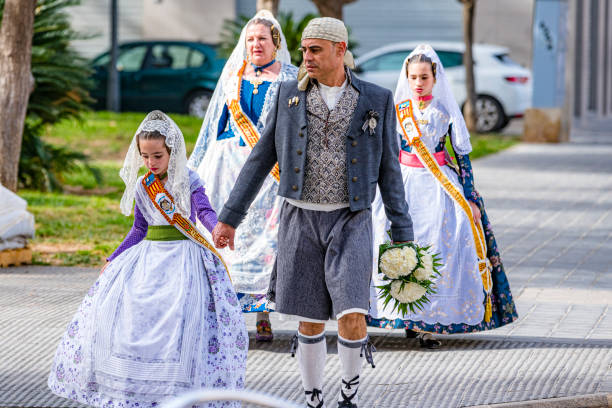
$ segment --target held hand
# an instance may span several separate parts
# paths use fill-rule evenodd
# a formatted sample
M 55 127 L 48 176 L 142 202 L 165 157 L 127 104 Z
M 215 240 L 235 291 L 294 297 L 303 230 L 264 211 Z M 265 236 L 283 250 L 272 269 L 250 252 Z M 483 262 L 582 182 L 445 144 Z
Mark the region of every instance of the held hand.
M 110 263 L 108 260 L 103 266 L 101 269 L 100 274 L 101 275 Z
M 234 251 L 234 242 L 235 228 L 227 224 L 220 222 L 219 221 L 213 230 L 212 234 L 215 246 L 218 248 L 224 248 L 229 245 L 230 249 Z
M 477 225 L 481 222 L 481 213 L 478 206 L 473 202 L 468 200 L 468 202 L 471 208 L 473 214 L 474 220 Z

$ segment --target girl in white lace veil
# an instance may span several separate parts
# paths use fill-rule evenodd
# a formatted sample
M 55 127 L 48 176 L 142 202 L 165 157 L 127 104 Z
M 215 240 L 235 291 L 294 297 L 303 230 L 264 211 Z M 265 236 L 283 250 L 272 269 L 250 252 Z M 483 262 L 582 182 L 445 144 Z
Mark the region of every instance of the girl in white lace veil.
M 138 135 L 144 131 L 148 132 L 157 131 L 165 137 L 165 144 L 170 150 L 170 157 L 168 165 L 168 180 L 166 184 L 172 193 L 175 203 L 180 214 L 187 218 L 191 215 L 191 196 L 185 144 L 182 133 L 174 121 L 169 116 L 158 110 L 149 113 L 141 123 L 135 133 L 125 158 L 123 166 L 119 173 L 126 186 L 120 205 L 121 212 L 127 216 L 131 213 L 134 203 L 134 199 L 136 192 L 139 168 L 144 164 L 138 146 Z
M 470 140 L 470 135 L 459 107 L 453 94 L 443 66 L 437 54 L 429 44 L 421 44 L 416 47 L 408 56 L 404 61 L 403 67 L 407 67 L 410 59 L 417 55 L 423 55 L 429 58 L 436 64 L 435 81 L 432 93 L 435 100 L 442 104 L 451 118 L 453 143 L 455 144 L 459 154 L 466 154 L 472 151 Z M 394 96 L 394 100 L 396 104 L 404 101 L 408 99 L 415 99 L 412 91 L 410 88 L 407 73 L 407 69 L 401 69 Z M 401 135 L 402 130 L 398 121 L 397 129 Z
M 377 296 L 376 286 L 384 283 L 380 274 L 373 273 L 369 325 L 377 327 L 404 328 L 408 337 L 418 337 L 422 347 L 437 348 L 442 344 L 429 333 L 455 334 L 494 329 L 516 320 L 517 316 L 509 286 L 482 199 L 475 188 L 469 154 L 472 150 L 469 133 L 459 107 L 451 90 L 447 76 L 438 56 L 430 45 L 424 44 L 416 47 L 404 61 L 400 73 L 394 98 L 396 106 L 412 100 L 414 120 L 420 131 L 420 140 L 438 163 L 442 178 L 462 194 L 472 211 L 468 214 L 444 188 L 442 182 L 432 175 L 412 148 L 400 135 L 412 138 L 417 132 L 404 132 L 399 121 L 396 127 L 401 139 L 400 161 L 406 197 L 413 224 L 415 242 L 421 245 L 431 245 L 433 251 L 439 253 L 443 263 L 440 269 L 441 276 L 436 279 L 436 293 L 423 310 L 403 316 L 387 307 Z M 485 290 L 479 270 L 479 258 L 476 252 L 471 227 L 473 223 L 482 223 L 488 249 L 487 257 L 493 267 L 492 312 L 490 319 L 485 314 Z M 379 194 L 372 205 L 375 248 L 387 240 L 388 223 Z M 446 148 L 449 135 L 457 164 L 452 163 Z M 377 272 L 377 265 L 372 266 Z

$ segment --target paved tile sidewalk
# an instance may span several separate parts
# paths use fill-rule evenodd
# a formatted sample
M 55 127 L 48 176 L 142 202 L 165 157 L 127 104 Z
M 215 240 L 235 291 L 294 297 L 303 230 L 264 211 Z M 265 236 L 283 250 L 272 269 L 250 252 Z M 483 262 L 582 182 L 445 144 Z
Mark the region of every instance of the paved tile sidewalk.
M 476 185 L 484 197 L 496 234 L 521 319 L 509 327 L 477 335 L 449 336 L 440 351 L 421 351 L 415 342 L 402 338 L 401 332 L 378 329 L 371 332 L 378 350 L 375 354 L 376 368 L 365 367 L 360 407 L 461 407 L 505 402 L 612 392 L 612 196 L 612 146 L 568 144 L 564 145 L 520 145 L 505 152 L 474 162 Z M 58 340 L 88 287 L 95 279 L 97 272 L 92 269 L 36 267 L 0 269 L 0 381 L 0 407 L 55 407 L 76 405 L 51 395 L 45 385 L 47 372 Z M 302 398 L 296 361 L 286 353 L 289 339 L 295 328 L 295 322 L 281 322 L 274 318 L 272 322 L 278 337 L 273 344 L 251 345 L 246 386 L 298 401 Z M 328 401 L 333 401 L 338 391 L 339 364 L 336 352 L 334 328 L 330 324 L 325 389 Z M 254 329 L 254 315 L 246 317 L 250 330 Z

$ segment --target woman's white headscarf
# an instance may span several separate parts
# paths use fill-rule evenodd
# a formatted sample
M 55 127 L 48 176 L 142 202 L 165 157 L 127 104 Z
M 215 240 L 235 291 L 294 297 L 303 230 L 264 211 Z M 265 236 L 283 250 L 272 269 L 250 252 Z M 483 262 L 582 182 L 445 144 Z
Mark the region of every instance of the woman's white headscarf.
M 197 168 L 202 160 L 210 142 L 217 134 L 218 122 L 225 104 L 236 98 L 238 90 L 239 82 L 237 74 L 243 65 L 247 57 L 246 40 L 246 34 L 247 28 L 252 21 L 262 19 L 271 22 L 276 28 L 280 34 L 281 40 L 276 56 L 276 61 L 280 62 L 283 67 L 292 67 L 286 40 L 279 23 L 269 10 L 261 10 L 242 28 L 240 38 L 225 65 L 212 97 L 201 127 L 197 142 L 188 164 L 192 168 Z M 260 117 L 259 123 L 265 123 L 266 116 L 269 111 L 264 108 Z M 278 80 L 287 80 L 285 69 L 280 72 Z
M 436 65 L 435 83 L 432 92 L 434 99 L 441 103 L 447 111 L 451 117 L 453 146 L 457 154 L 468 154 L 472 149 L 470 141 L 470 135 L 459 107 L 453 94 L 444 69 L 437 54 L 431 46 L 427 44 L 420 44 L 414 49 L 404 61 L 399 77 L 394 97 L 395 104 L 414 98 L 410 88 L 406 69 L 409 59 L 418 54 L 422 54 L 430 58 Z M 402 132 L 399 122 L 398 124 L 398 132 Z
M 183 136 L 178 126 L 171 118 L 158 109 L 149 113 L 141 123 L 135 133 L 119 174 L 126 186 L 120 205 L 121 212 L 126 216 L 130 215 L 134 202 L 135 192 L 137 187 L 138 173 L 143 161 L 138 148 L 138 134 L 143 131 L 157 131 L 165 137 L 165 145 L 171 149 L 167 172 L 169 177 L 166 185 L 169 189 L 173 197 L 179 213 L 189 219 L 191 211 L 191 196 L 185 144 Z

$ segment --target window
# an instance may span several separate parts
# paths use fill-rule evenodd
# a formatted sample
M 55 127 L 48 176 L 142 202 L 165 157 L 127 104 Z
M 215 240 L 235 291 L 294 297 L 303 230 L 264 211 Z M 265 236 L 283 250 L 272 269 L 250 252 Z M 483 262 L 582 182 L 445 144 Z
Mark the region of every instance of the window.
M 192 49 L 188 60 L 188 66 L 191 68 L 196 68 L 200 67 L 205 64 L 206 59 L 206 55 L 199 51 L 194 49 Z
M 140 70 L 142 66 L 143 60 L 146 54 L 147 50 L 147 46 L 143 45 L 119 50 L 119 56 L 117 60 L 117 70 L 127 72 L 132 72 Z
M 406 58 L 410 51 L 398 51 L 400 52 L 395 52 L 384 54 L 380 56 L 376 57 L 361 64 L 360 69 L 364 71 L 398 71 L 398 73 L 401 68 L 404 60 Z
M 167 68 L 174 69 L 185 69 L 188 65 L 188 58 L 191 51 L 190 47 L 179 45 L 171 45 L 160 44 L 152 46 L 151 54 L 147 66 L 148 68 L 159 69 Z
M 463 57 L 462 53 L 458 52 L 448 51 L 436 51 L 444 68 L 448 68 L 455 67 L 463 65 Z
M 504 64 L 509 65 L 516 66 L 520 66 L 520 64 L 519 64 L 513 60 L 512 60 L 508 54 L 496 54 L 495 57 L 497 59 Z

